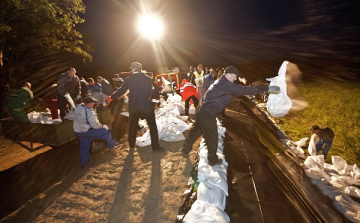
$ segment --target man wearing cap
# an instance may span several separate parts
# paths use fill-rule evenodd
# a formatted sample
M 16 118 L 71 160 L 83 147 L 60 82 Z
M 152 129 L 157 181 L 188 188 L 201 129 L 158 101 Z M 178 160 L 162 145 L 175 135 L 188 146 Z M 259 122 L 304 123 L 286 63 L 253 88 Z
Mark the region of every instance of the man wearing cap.
M 80 142 L 80 159 L 82 167 L 86 166 L 89 160 L 90 156 L 90 149 L 91 143 L 93 139 L 101 139 L 105 140 L 109 149 L 113 149 L 115 145 L 115 142 L 112 137 L 106 125 L 100 124 L 97 115 L 93 109 L 94 105 L 98 101 L 92 97 L 86 97 L 83 104 L 79 105 L 75 108 L 74 115 L 74 121 L 73 126 L 75 134 L 78 138 Z
M 318 138 L 316 143 L 315 146 L 317 153 L 320 151 L 324 144 L 323 152 L 324 158 L 324 160 L 327 156 L 333 141 L 334 137 L 334 131 L 327 127 L 325 128 L 321 128 L 317 125 L 313 125 L 311 129 L 310 129 Z
M 141 72 L 142 68 L 141 64 L 137 62 L 132 62 L 130 69 L 132 74 L 127 78 L 124 81 L 123 85 L 119 89 L 115 91 L 111 97 L 113 100 L 118 98 L 123 95 L 129 90 L 130 91 L 129 98 L 129 132 L 128 137 L 129 145 L 131 149 L 135 147 L 136 139 L 136 135 L 140 116 L 145 118 L 150 129 L 151 143 L 152 148 L 154 152 L 161 152 L 165 150 L 165 147 L 161 146 L 160 147 L 157 127 L 155 119 L 154 109 L 151 103 L 152 87 L 152 81 L 150 77 Z
M 188 137 L 184 142 L 183 147 L 180 151 L 180 155 L 185 156 L 191 151 L 193 143 L 195 142 L 200 135 L 203 135 L 208 149 L 208 164 L 212 166 L 222 164 L 222 160 L 217 157 L 218 136 L 216 116 L 225 109 L 225 108 L 230 102 L 232 96 L 252 95 L 265 92 L 274 93 L 280 93 L 280 88 L 276 86 L 244 86 L 233 83 L 240 74 L 236 68 L 232 66 L 228 66 L 225 70 L 224 75 L 213 83 L 203 97 L 196 111 L 196 121 L 190 132 Z

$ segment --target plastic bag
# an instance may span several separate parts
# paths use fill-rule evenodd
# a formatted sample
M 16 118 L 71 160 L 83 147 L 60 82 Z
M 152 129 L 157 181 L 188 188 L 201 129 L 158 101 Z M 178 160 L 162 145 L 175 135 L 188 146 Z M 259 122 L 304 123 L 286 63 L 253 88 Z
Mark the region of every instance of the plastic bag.
M 317 153 L 315 145 L 314 139 L 316 135 L 315 132 L 311 137 L 308 148 L 308 151 L 311 156 L 315 156 Z
M 270 82 L 270 86 L 279 86 L 281 90 L 281 93 L 277 94 L 270 94 L 268 98 L 267 105 L 267 110 L 272 116 L 277 117 L 282 117 L 286 115 L 291 108 L 292 106 L 292 102 L 290 98 L 288 97 L 287 92 L 287 86 L 285 76 L 288 63 L 288 61 L 284 61 L 279 70 L 278 75 L 278 76 L 271 78 L 266 79 Z

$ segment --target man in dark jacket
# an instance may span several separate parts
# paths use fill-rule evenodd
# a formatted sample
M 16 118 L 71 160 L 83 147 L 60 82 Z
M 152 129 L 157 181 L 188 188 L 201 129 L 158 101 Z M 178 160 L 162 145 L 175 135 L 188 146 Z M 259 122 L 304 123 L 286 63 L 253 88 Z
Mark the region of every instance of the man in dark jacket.
M 331 129 L 327 127 L 325 128 L 321 128 L 317 125 L 313 125 L 311 129 L 310 130 L 318 136 L 318 139 L 315 145 L 317 153 L 321 150 L 322 146 L 324 145 L 323 151 L 324 159 L 327 157 L 329 151 L 333 141 L 334 137 L 334 133 Z
M 108 96 L 112 95 L 113 93 L 113 88 L 111 84 L 110 85 L 109 81 L 100 76 L 97 77 L 97 82 L 101 85 L 102 91 L 102 93 Z
M 153 106 L 152 106 L 150 98 L 152 94 L 152 81 L 150 77 L 141 72 L 142 68 L 141 64 L 137 62 L 132 62 L 130 69 L 132 74 L 127 78 L 124 81 L 123 85 L 116 91 L 110 96 L 113 100 L 118 98 L 123 95 L 129 90 L 130 91 L 129 98 L 129 132 L 128 137 L 129 145 L 131 149 L 135 147 L 138 123 L 140 116 L 145 118 L 150 129 L 151 143 L 152 148 L 154 152 L 161 152 L 165 150 L 165 147 L 161 146 L 160 147 L 158 133 Z
M 225 74 L 213 83 L 205 94 L 196 111 L 196 121 L 190 132 L 188 137 L 184 142 L 183 147 L 180 151 L 181 156 L 186 156 L 191 150 L 193 144 L 202 133 L 203 136 L 208 149 L 208 164 L 212 166 L 222 164 L 222 160 L 217 157 L 218 135 L 216 116 L 223 111 L 230 102 L 232 95 L 236 96 L 247 95 L 252 95 L 268 91 L 270 93 L 279 93 L 280 88 L 276 86 L 244 86 L 233 83 L 240 74 L 236 68 L 232 66 L 228 66 L 225 70 Z
M 70 96 L 74 103 L 76 100 L 81 98 L 81 87 L 79 77 L 75 75 L 77 73 L 76 72 L 75 68 L 70 68 L 68 71 L 60 75 L 57 80 L 58 95 L 58 99 L 57 100 L 59 105 L 60 115 L 61 119 L 63 120 L 68 111 L 67 106 L 69 103 Z

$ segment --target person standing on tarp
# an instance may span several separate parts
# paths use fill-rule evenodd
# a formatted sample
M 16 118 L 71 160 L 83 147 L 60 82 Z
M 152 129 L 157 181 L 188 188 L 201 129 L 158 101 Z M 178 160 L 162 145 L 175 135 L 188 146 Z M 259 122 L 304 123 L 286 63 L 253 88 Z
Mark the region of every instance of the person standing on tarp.
M 218 138 L 218 134 L 216 116 L 224 110 L 226 106 L 230 103 L 232 96 L 251 95 L 268 91 L 270 93 L 280 93 L 280 88 L 276 86 L 244 86 L 233 83 L 240 75 L 239 71 L 234 66 L 228 66 L 225 70 L 225 74 L 213 83 L 205 94 L 196 111 L 196 121 L 190 131 L 189 135 L 184 142 L 181 150 L 180 148 L 180 155 L 187 157 L 188 153 L 192 150 L 192 146 L 199 136 L 203 134 L 208 150 L 208 164 L 212 166 L 222 164 L 222 160 L 218 158 L 217 154 Z
M 130 67 L 131 73 L 129 77 L 125 79 L 123 85 L 116 91 L 110 96 L 112 100 L 116 99 L 123 95 L 129 90 L 129 131 L 128 138 L 130 149 L 132 149 L 135 147 L 138 124 L 139 119 L 141 116 L 145 118 L 150 129 L 151 143 L 152 148 L 154 152 L 161 152 L 165 151 L 165 147 L 159 145 L 159 140 L 157 126 L 156 124 L 154 110 L 150 100 L 152 93 L 152 81 L 150 77 L 140 71 L 143 69 L 141 64 L 137 62 L 133 62 Z
M 327 156 L 333 141 L 335 135 L 332 129 L 328 128 L 329 127 L 323 128 L 321 128 L 317 125 L 313 125 L 311 129 L 310 130 L 318 137 L 317 141 L 315 145 L 316 150 L 317 154 L 322 148 L 323 146 L 323 150 L 322 154 L 324 155 L 324 159 L 326 159 Z
M 67 104 L 70 108 L 71 106 L 69 100 L 71 100 L 72 98 L 73 104 L 76 100 L 81 98 L 81 86 L 79 78 L 76 74 L 76 72 L 75 68 L 70 68 L 68 71 L 60 75 L 57 80 L 58 94 L 58 99 L 57 99 L 59 106 L 61 119 L 63 120 L 69 110 L 68 111 Z
M 99 121 L 96 113 L 93 108 L 97 100 L 92 97 L 86 97 L 84 100 L 84 104 L 79 105 L 75 108 L 74 115 L 74 119 L 73 128 L 76 135 L 80 142 L 80 156 L 81 166 L 83 167 L 87 165 L 90 158 L 90 149 L 91 143 L 93 139 L 101 139 L 105 140 L 109 149 L 113 149 L 115 146 L 115 142 L 110 133 L 106 125 L 102 125 Z
M 15 120 L 23 122 L 29 122 L 29 119 L 27 115 L 26 109 L 27 107 L 30 103 L 33 98 L 33 94 L 31 90 L 31 84 L 28 82 L 24 82 L 21 86 L 11 89 L 7 98 L 7 106 L 10 113 Z

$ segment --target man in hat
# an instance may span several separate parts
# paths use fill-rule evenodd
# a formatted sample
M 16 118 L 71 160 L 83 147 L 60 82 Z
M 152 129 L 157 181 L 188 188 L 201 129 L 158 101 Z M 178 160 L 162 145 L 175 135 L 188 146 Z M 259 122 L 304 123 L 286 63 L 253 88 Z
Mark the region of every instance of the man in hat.
M 315 146 L 317 153 L 320 151 L 324 144 L 323 152 L 324 158 L 324 160 L 327 156 L 333 141 L 334 137 L 334 131 L 327 127 L 325 128 L 321 128 L 317 125 L 313 125 L 311 129 L 310 129 L 318 138 L 316 143 Z
M 218 158 L 217 154 L 218 138 L 217 122 L 216 119 L 217 115 L 224 110 L 226 106 L 230 103 L 232 96 L 252 95 L 265 92 L 274 93 L 280 93 L 280 88 L 276 86 L 244 86 L 233 83 L 240 74 L 234 66 L 229 66 L 225 69 L 225 73 L 211 85 L 197 108 L 196 115 L 196 121 L 191 130 L 187 139 L 184 141 L 183 148 L 179 151 L 181 155 L 186 157 L 191 150 L 194 143 L 200 135 L 203 135 L 208 149 L 208 164 L 212 166 L 222 164 L 222 160 Z
M 151 103 L 152 87 L 152 81 L 150 77 L 145 74 L 141 72 L 143 66 L 138 62 L 132 62 L 130 69 L 132 74 L 127 78 L 124 81 L 123 85 L 116 91 L 115 91 L 111 97 L 112 100 L 116 99 L 125 94 L 128 90 L 130 91 L 129 100 L 129 130 L 128 139 L 130 148 L 132 149 L 135 147 L 136 139 L 136 135 L 138 127 L 138 123 L 140 116 L 145 118 L 150 129 L 151 145 L 154 152 L 163 152 L 166 147 L 160 146 L 157 127 L 155 119 L 154 109 Z
M 93 108 L 97 100 L 92 97 L 86 97 L 83 104 L 78 105 L 75 109 L 74 114 L 74 122 L 73 126 L 75 134 L 78 138 L 80 142 L 80 159 L 82 167 L 86 166 L 89 160 L 90 156 L 90 149 L 91 143 L 93 139 L 101 139 L 105 140 L 109 149 L 113 149 L 115 146 L 115 142 L 112 137 L 106 125 L 102 125 L 99 121 L 96 113 Z

